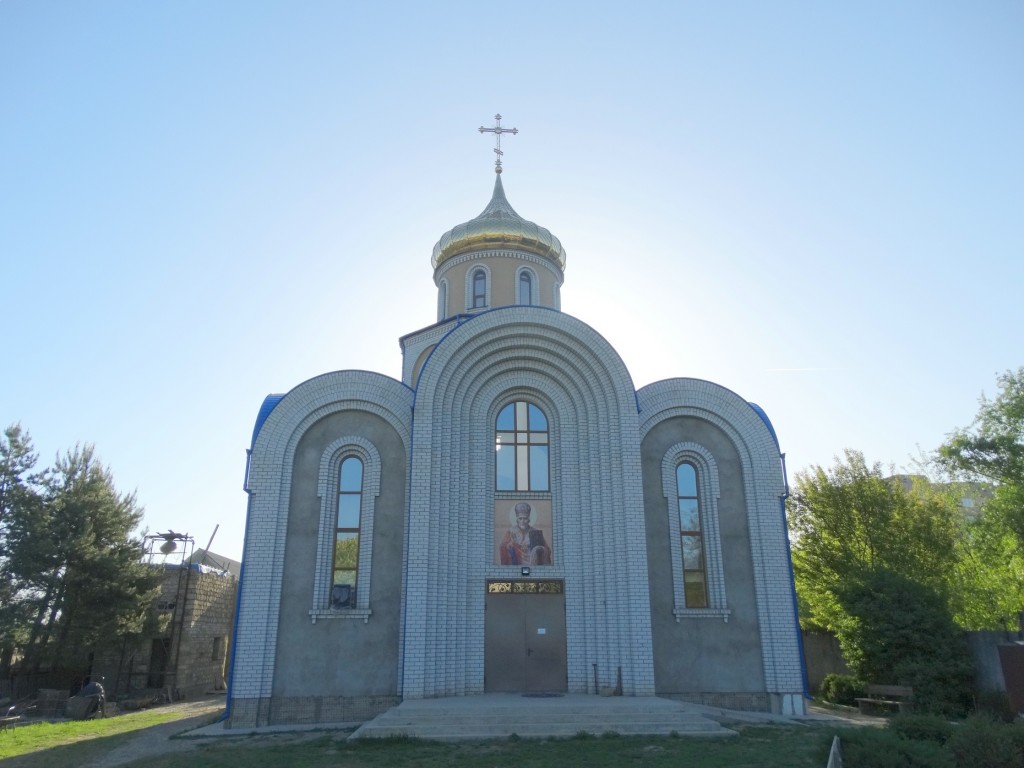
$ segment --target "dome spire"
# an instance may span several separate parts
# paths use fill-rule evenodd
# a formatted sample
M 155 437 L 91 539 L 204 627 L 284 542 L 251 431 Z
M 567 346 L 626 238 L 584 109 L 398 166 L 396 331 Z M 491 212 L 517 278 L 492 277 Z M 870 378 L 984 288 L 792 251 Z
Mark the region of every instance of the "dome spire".
M 478 215 L 477 219 L 500 219 L 504 218 L 515 219 L 522 219 L 512 207 L 506 198 L 499 168 L 496 172 L 495 182 L 491 200 L 482 212 Z
M 503 249 L 528 252 L 551 261 L 561 270 L 565 268 L 566 254 L 560 242 L 549 230 L 523 218 L 514 210 L 506 198 L 501 177 L 498 170 L 491 199 L 485 208 L 477 217 L 446 232 L 434 247 L 431 265 L 436 269 L 443 263 L 456 256 L 473 251 L 492 249 Z
M 434 247 L 431 263 L 435 270 L 454 257 L 476 251 L 499 250 L 532 254 L 552 262 L 558 271 L 560 286 L 566 258 L 564 249 L 558 239 L 548 230 L 522 218 L 512 207 L 506 198 L 502 183 L 501 140 L 502 134 L 517 134 L 519 129 L 501 126 L 501 113 L 495 115 L 495 126 L 490 128 L 482 126 L 478 129 L 480 133 L 494 133 L 496 141 L 495 182 L 492 196 L 486 207 L 477 217 L 446 232 Z
M 502 173 L 502 167 L 501 158 L 503 154 L 501 147 L 501 135 L 504 133 L 510 133 L 515 136 L 518 132 L 518 128 L 514 128 L 501 127 L 501 121 L 502 117 L 500 113 L 495 115 L 495 126 L 491 128 L 487 128 L 480 126 L 478 130 L 481 134 L 487 132 L 495 134 L 496 140 L 496 145 L 494 151 L 496 155 L 495 168 L 495 173 L 499 175 Z

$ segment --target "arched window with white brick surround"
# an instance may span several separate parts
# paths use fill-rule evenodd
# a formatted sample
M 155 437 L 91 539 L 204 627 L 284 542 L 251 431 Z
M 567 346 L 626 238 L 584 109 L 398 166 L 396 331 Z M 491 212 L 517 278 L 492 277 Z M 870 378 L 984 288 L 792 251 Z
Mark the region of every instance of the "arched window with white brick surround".
M 666 500 L 669 523 L 674 602 L 674 614 L 677 620 L 688 617 L 720 617 L 727 620 L 730 613 L 727 605 L 718 514 L 719 484 L 718 468 L 713 455 L 704 447 L 696 443 L 684 442 L 672 446 L 663 458 L 662 468 L 663 490 Z
M 321 508 L 313 600 L 310 615 L 313 621 L 325 618 L 360 618 L 367 620 L 371 614 L 370 591 L 374 511 L 380 491 L 381 464 L 379 454 L 374 444 L 359 436 L 347 436 L 334 441 L 324 451 L 321 458 L 318 486 Z

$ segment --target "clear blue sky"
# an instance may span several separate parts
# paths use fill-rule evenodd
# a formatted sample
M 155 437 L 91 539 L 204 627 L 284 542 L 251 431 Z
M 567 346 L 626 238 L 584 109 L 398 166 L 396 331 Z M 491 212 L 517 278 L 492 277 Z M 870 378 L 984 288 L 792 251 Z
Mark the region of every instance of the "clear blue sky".
M 521 133 L 505 141 L 505 191 L 518 213 L 554 231 L 568 251 L 562 309 L 593 325 L 619 350 L 639 386 L 674 375 L 711 379 L 761 405 L 774 421 L 791 476 L 850 447 L 898 468 L 973 418 L 980 392 L 994 393 L 996 373 L 1024 364 L 1024 2 L 420 3 L 1 0 L 0 5 L 0 277 L 4 314 L 0 426 L 19 421 L 31 432 L 44 464 L 78 441 L 93 442 L 123 490 L 137 489 L 150 529 L 189 531 L 201 547 L 219 523 L 213 550 L 240 557 L 247 502 L 240 486 L 253 424 L 262 399 L 329 370 L 359 368 L 400 375 L 398 337 L 436 320 L 430 249 L 445 230 L 480 213 L 493 187 L 492 140 L 475 131 L 500 111 Z

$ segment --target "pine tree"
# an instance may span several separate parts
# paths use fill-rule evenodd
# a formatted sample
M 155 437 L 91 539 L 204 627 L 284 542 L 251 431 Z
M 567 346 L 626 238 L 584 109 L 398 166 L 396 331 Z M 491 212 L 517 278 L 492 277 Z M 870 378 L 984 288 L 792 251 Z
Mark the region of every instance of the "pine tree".
M 37 503 L 19 505 L 9 516 L 7 569 L 17 590 L 14 601 L 20 609 L 26 663 L 37 669 L 46 661 L 68 666 L 101 641 L 139 630 L 157 589 L 160 575 L 141 562 L 142 543 L 132 535 L 143 516 L 134 494 L 118 493 L 111 472 L 96 459 L 92 445 L 79 446 L 58 457 L 55 466 L 40 476 Z
M 16 599 L 19 591 L 17 582 L 9 568 L 9 533 L 12 516 L 23 515 L 40 501 L 36 484 L 38 478 L 31 473 L 37 461 L 30 434 L 17 423 L 6 428 L 0 441 L 0 671 L 5 672 L 9 670 L 16 647 L 23 638 L 26 624 L 25 606 Z

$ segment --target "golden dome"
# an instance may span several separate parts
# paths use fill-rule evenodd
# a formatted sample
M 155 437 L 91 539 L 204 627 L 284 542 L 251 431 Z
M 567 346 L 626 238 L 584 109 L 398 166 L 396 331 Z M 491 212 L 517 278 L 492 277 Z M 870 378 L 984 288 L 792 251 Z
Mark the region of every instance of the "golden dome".
M 522 218 L 512 209 L 505 196 L 500 175 L 497 174 L 492 198 L 487 206 L 479 216 L 450 230 L 442 236 L 434 248 L 431 263 L 435 269 L 450 258 L 472 251 L 487 249 L 505 249 L 525 251 L 550 260 L 561 269 L 565 268 L 566 254 L 559 240 L 548 230 Z

